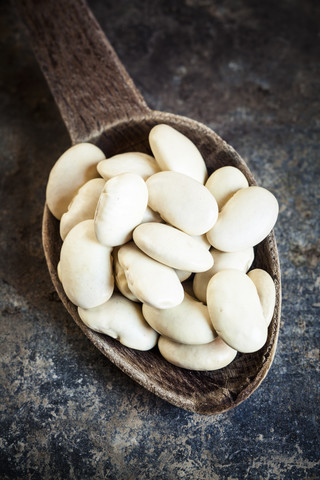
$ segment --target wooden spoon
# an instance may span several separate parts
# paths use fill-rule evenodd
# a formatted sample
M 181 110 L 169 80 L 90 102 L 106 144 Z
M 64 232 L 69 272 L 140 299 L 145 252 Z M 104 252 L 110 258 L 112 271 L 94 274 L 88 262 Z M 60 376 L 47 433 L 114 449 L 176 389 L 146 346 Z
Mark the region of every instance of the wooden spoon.
M 205 160 L 210 174 L 216 168 L 226 165 L 236 166 L 244 173 L 251 185 L 256 184 L 252 174 L 241 157 L 213 131 L 200 123 L 184 117 L 150 110 L 124 68 L 97 22 L 83 0 L 51 0 L 47 1 L 27 0 L 17 0 L 16 4 L 29 32 L 33 48 L 69 132 L 73 144 L 85 141 L 93 142 L 104 151 L 107 157 L 126 151 L 139 151 L 149 153 L 148 135 L 151 128 L 158 123 L 169 124 L 187 136 L 197 145 Z M 78 316 L 76 307 L 67 299 L 57 276 L 57 268 L 61 245 L 58 222 L 45 205 L 43 219 L 43 247 L 51 278 L 61 300 L 77 324 L 98 349 L 120 369 L 141 385 L 168 402 L 187 410 L 207 415 L 221 413 L 234 407 L 249 397 L 260 384 L 270 368 L 276 349 L 279 328 L 281 291 L 279 262 L 275 238 L 273 231 L 255 250 L 255 266 L 266 270 L 273 277 L 276 287 L 276 305 L 266 344 L 260 351 L 252 354 L 239 354 L 230 365 L 218 371 L 208 372 L 189 371 L 172 365 L 162 358 L 157 348 L 147 352 L 136 351 L 128 348 L 109 337 L 93 332 L 84 325 Z

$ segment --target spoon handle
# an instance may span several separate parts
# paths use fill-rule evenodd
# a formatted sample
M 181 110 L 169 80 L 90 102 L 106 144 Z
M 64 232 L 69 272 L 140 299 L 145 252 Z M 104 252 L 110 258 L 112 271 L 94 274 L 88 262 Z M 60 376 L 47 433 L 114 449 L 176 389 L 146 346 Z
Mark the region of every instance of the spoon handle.
M 145 116 L 150 111 L 142 96 L 135 86 L 84 0 L 16 0 L 16 6 L 30 34 L 31 44 L 68 130 L 73 143 L 85 141 L 100 134 L 107 127 L 120 121 Z

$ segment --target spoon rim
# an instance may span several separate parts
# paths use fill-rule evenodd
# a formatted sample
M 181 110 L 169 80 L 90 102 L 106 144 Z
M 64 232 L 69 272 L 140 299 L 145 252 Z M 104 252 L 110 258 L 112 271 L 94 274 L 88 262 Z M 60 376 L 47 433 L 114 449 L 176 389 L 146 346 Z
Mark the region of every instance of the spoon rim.
M 188 411 L 195 413 L 208 415 L 219 414 L 234 408 L 248 398 L 260 385 L 266 376 L 273 362 L 277 346 L 280 325 L 281 303 L 281 280 L 279 258 L 275 235 L 273 230 L 260 245 L 271 256 L 270 266 L 276 287 L 276 305 L 272 321 L 269 327 L 269 334 L 262 360 L 253 379 L 232 399 L 216 407 L 210 405 L 210 394 L 205 402 L 203 397 L 198 399 L 193 396 L 188 397 L 182 397 L 180 392 L 176 393 L 174 385 L 169 389 L 157 382 L 150 380 L 150 373 L 146 372 L 141 369 L 135 368 L 125 360 L 126 352 L 129 356 L 129 349 L 123 346 L 115 348 L 115 340 L 91 330 L 83 323 L 77 312 L 77 308 L 66 296 L 57 275 L 57 265 L 53 264 L 51 248 L 48 248 L 48 239 L 50 242 L 51 227 L 54 222 L 59 222 L 53 216 L 45 203 L 42 224 L 42 238 L 44 253 L 52 282 L 63 304 L 76 323 L 93 344 L 117 367 L 136 382 L 169 403 Z M 175 114 L 150 110 L 150 114 L 137 117 L 133 119 L 119 121 L 108 127 L 105 133 L 111 128 L 120 129 L 125 124 L 128 129 L 133 122 L 143 121 L 157 124 L 159 119 L 168 124 L 173 126 L 183 122 L 184 127 L 193 129 L 197 128 L 223 146 L 231 156 L 230 159 L 241 166 L 252 186 L 257 184 L 247 164 L 233 148 L 229 145 L 215 132 L 205 125 L 195 120 Z M 168 369 L 177 369 L 177 373 L 186 370 L 168 364 Z M 191 375 L 205 375 L 202 371 L 195 374 L 193 370 Z M 92 138 L 92 143 L 97 142 L 99 137 Z

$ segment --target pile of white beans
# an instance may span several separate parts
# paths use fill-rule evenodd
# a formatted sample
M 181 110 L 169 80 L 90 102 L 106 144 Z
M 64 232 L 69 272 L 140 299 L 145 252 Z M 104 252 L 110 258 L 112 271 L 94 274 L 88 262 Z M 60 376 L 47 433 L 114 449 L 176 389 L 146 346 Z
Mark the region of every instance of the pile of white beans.
M 275 305 L 275 288 L 273 280 L 266 271 L 259 269 L 249 271 L 254 259 L 254 247 L 268 235 L 274 226 L 278 215 L 278 203 L 273 194 L 260 186 L 249 186 L 246 178 L 240 170 L 232 166 L 221 167 L 208 176 L 206 165 L 198 149 L 187 137 L 168 125 L 160 124 L 152 128 L 149 135 L 150 146 L 153 156 L 138 152 L 124 153 L 106 159 L 104 153 L 95 145 L 88 143 L 77 144 L 66 151 L 58 160 L 51 171 L 48 182 L 46 196 L 48 208 L 60 222 L 60 233 L 63 241 L 58 269 L 58 275 L 67 296 L 77 307 L 80 318 L 90 329 L 113 337 L 129 348 L 148 351 L 157 345 L 162 356 L 174 365 L 193 370 L 214 370 L 222 368 L 232 362 L 238 352 L 247 353 L 257 351 L 265 344 Z

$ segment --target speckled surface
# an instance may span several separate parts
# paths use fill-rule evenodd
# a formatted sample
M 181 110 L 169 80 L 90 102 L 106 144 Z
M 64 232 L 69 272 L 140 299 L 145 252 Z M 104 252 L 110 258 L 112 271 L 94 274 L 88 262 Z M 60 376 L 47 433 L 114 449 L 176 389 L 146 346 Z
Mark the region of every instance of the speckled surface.
M 150 107 L 192 117 L 210 126 L 244 157 L 259 183 L 275 193 L 281 206 L 276 232 L 282 268 L 283 294 L 282 319 L 278 350 L 271 370 L 260 388 L 246 401 L 235 409 L 219 416 L 206 417 L 181 410 L 163 401 L 136 384 L 104 358 L 87 339 L 64 310 L 50 282 L 41 247 L 41 221 L 46 181 L 50 168 L 58 157 L 69 145 L 69 138 L 27 41 L 27 37 L 10 3 L 2 1 L 0 9 L 1 55 L 0 101 L 1 135 L 0 216 L 0 307 L 0 479 L 194 479 L 205 480 L 228 479 L 320 479 L 319 446 L 319 315 L 320 311 L 319 224 L 320 137 L 319 96 L 319 6 L 318 2 L 293 0 L 262 2 L 246 0 L 159 0 L 152 2 L 116 0 L 90 0 L 89 4 Z

